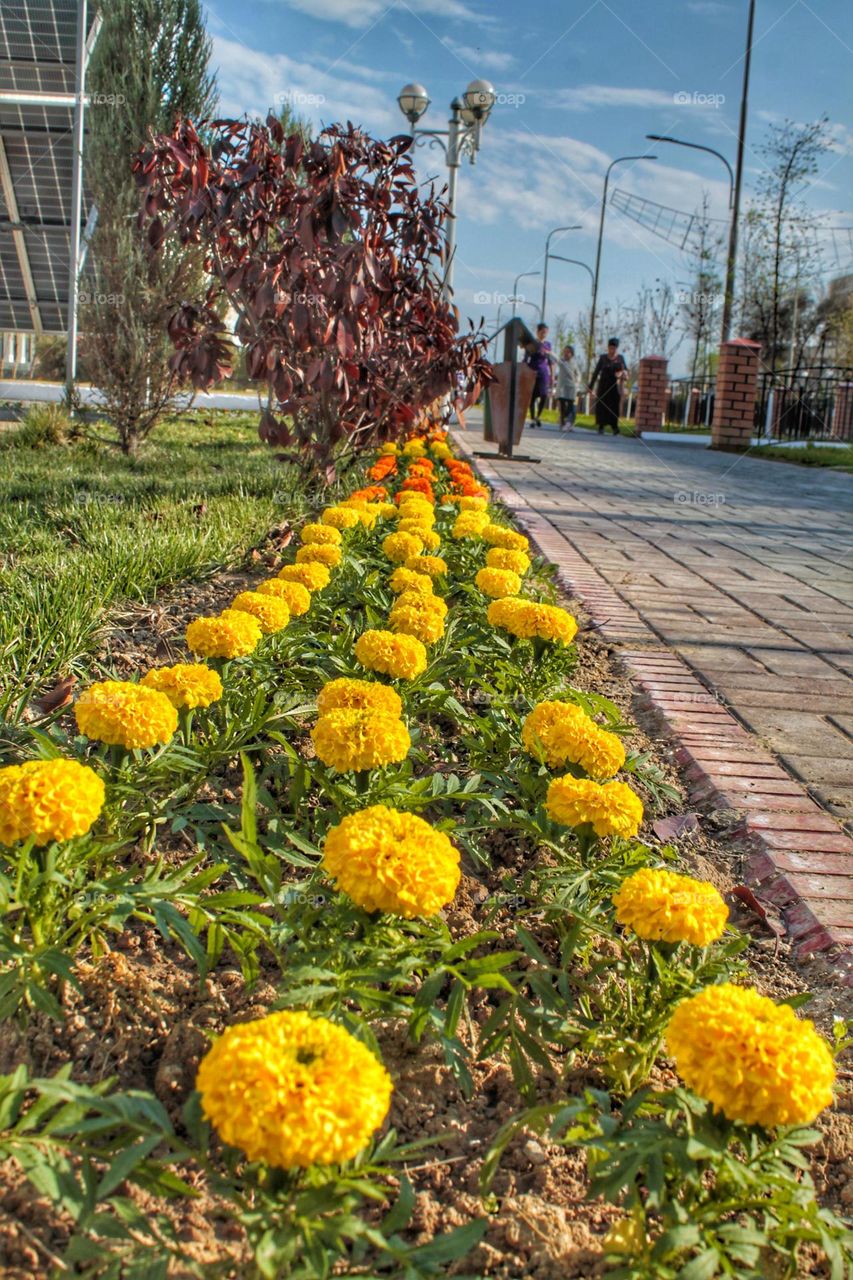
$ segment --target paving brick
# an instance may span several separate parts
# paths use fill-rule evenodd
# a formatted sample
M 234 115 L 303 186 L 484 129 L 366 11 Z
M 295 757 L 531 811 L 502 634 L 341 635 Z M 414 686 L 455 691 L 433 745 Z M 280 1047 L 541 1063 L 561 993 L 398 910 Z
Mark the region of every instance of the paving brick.
M 570 442 L 544 433 L 536 442 L 542 466 L 482 464 L 508 508 L 516 510 L 547 558 L 558 565 L 560 586 L 580 599 L 618 651 L 686 770 L 693 794 L 743 812 L 739 830 L 764 886 L 784 902 L 785 920 L 802 952 L 853 941 L 853 921 L 840 909 L 853 882 L 846 869 L 853 845 L 830 813 L 853 815 L 853 660 L 850 656 L 853 608 L 843 582 L 845 558 L 853 542 L 841 516 L 849 501 L 846 478 L 742 458 L 735 468 L 724 454 L 680 447 L 661 453 L 622 442 L 577 434 Z M 720 370 L 740 404 L 730 427 L 716 423 L 730 444 L 747 434 L 754 381 L 740 366 L 754 363 L 753 348 L 731 345 L 729 374 Z M 715 511 L 672 501 L 675 492 L 725 494 L 725 506 Z

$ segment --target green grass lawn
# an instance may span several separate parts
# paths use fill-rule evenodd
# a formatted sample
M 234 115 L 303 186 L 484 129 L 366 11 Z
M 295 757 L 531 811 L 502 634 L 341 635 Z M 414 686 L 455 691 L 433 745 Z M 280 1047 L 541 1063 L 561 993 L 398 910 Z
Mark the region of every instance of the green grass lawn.
M 303 501 L 295 471 L 276 462 L 270 450 L 258 440 L 255 414 L 198 412 L 169 419 L 157 428 L 137 459 L 126 458 L 116 449 L 89 441 L 43 448 L 21 447 L 14 426 L 0 431 L 0 590 L 4 604 L 0 618 L 0 714 L 14 718 L 31 694 L 72 672 L 83 673 L 109 611 L 121 601 L 150 599 L 159 589 L 187 578 L 200 578 L 236 561 L 274 525 L 301 512 Z
M 766 458 L 808 466 L 826 467 L 851 473 L 853 469 L 853 444 L 843 448 L 826 447 L 810 442 L 803 447 L 765 446 L 754 448 L 750 451 L 750 456 Z

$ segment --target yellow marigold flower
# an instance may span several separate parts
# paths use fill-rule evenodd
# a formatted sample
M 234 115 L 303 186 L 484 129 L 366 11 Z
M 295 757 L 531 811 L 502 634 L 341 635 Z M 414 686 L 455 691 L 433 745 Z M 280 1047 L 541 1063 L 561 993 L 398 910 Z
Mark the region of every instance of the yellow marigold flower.
M 365 667 L 399 679 L 414 679 L 427 668 L 427 654 L 423 643 L 413 636 L 399 634 L 386 630 L 371 629 L 364 632 L 355 643 L 354 650 L 357 660 Z
M 218 673 L 202 663 L 180 663 L 172 666 L 152 669 L 143 676 L 140 682 L 145 687 L 155 689 L 165 694 L 177 709 L 206 707 L 219 700 L 223 693 L 222 681 Z
M 646 1234 L 640 1224 L 636 1219 L 625 1217 L 615 1222 L 608 1230 L 602 1240 L 602 1250 L 606 1253 L 632 1256 L 636 1257 L 644 1253 L 648 1242 Z
M 419 439 L 412 439 L 405 443 L 402 450 L 403 455 L 409 458 L 421 458 L 425 456 L 427 451 L 423 441 Z
M 261 628 L 256 618 L 242 610 L 226 609 L 217 617 L 201 617 L 191 621 L 186 630 L 186 643 L 191 651 L 207 658 L 215 657 L 229 659 L 245 656 L 253 652 L 262 636 Z
M 346 817 L 327 834 L 324 845 L 322 866 L 338 887 L 366 911 L 384 911 L 408 918 L 432 916 L 453 899 L 460 880 L 459 853 L 446 835 L 415 815 L 376 805 Z
M 401 513 L 406 509 L 425 509 L 431 512 L 434 510 L 433 504 L 427 496 L 419 490 L 403 490 L 398 497 L 398 507 Z
M 326 765 L 342 772 L 367 770 L 399 762 L 405 758 L 411 746 L 411 739 L 406 725 L 396 716 L 374 708 L 339 708 L 321 715 L 312 732 L 312 739 L 317 756 Z
M 312 522 L 304 525 L 300 533 L 300 541 L 304 544 L 309 545 L 313 544 L 339 546 L 342 540 L 342 535 L 339 529 L 331 524 Z
M 434 458 L 440 461 L 452 456 L 452 452 L 449 446 L 444 441 L 433 441 L 429 447 L 430 451 Z
M 417 517 L 405 518 L 400 520 L 397 527 L 397 532 L 404 532 L 413 534 L 421 538 L 426 546 L 428 543 L 428 539 L 433 537 L 438 539 L 438 535 L 434 533 L 432 526 L 418 515 Z
M 481 539 L 484 529 L 489 523 L 488 515 L 484 512 L 470 511 L 461 513 L 455 520 L 451 530 L 451 535 L 455 540 L 474 539 Z
M 684 942 L 703 947 L 720 938 L 724 932 L 729 913 L 727 906 L 717 889 L 709 883 L 663 869 L 641 868 L 625 880 L 613 896 L 617 922 L 628 927 L 639 937 L 647 940 L 674 943 Z
M 330 584 L 330 572 L 328 567 L 316 561 L 308 561 L 283 567 L 276 576 L 283 581 L 297 582 L 303 586 L 310 592 L 322 590 Z
M 603 784 L 587 779 L 580 779 L 569 775 L 551 781 L 544 806 L 550 818 L 561 825 L 576 827 L 590 825 L 599 838 L 613 835 L 629 838 L 637 835 L 643 816 L 643 808 L 640 799 L 627 784 L 619 781 L 609 781 Z
M 517 595 L 521 589 L 521 577 L 511 570 L 487 567 L 478 571 L 475 578 L 476 585 L 485 595 L 498 599 Z
M 424 544 L 420 537 L 411 533 L 402 532 L 387 535 L 383 540 L 381 545 L 383 553 L 388 559 L 396 563 L 404 562 L 422 552 Z
M 394 594 L 400 594 L 406 591 L 417 591 L 429 595 L 435 594 L 432 579 L 426 574 L 422 574 L 408 568 L 401 566 L 393 571 L 389 579 L 389 585 Z
M 530 558 L 525 552 L 501 548 L 491 548 L 486 555 L 486 566 L 493 568 L 513 571 L 522 577 L 528 572 L 531 563 Z
M 43 845 L 53 841 L 64 841 L 87 833 L 101 812 L 105 797 L 105 787 L 101 778 L 92 769 L 73 760 L 56 758 L 47 760 L 34 760 L 0 769 L 0 843 L 7 846 L 33 838 L 36 845 Z
M 402 529 L 403 525 L 409 523 L 416 523 L 430 529 L 434 527 L 436 519 L 433 507 L 425 501 L 411 501 L 407 503 L 402 503 L 399 508 L 395 508 L 399 517 L 398 529 Z
M 302 616 L 309 610 L 311 602 L 311 594 L 307 587 L 298 582 L 280 578 L 275 578 L 263 581 L 257 585 L 256 590 L 258 594 L 271 596 L 283 600 L 286 604 L 292 616 Z
M 487 523 L 483 530 L 482 537 L 490 546 L 527 552 L 529 547 L 529 542 L 527 537 L 507 527 L 493 523 Z
M 301 564 L 315 562 L 329 568 L 337 567 L 340 563 L 342 558 L 341 548 L 335 546 L 312 543 L 304 545 L 297 550 L 295 557 L 297 564 Z
M 458 508 L 460 512 L 485 512 L 488 507 L 488 499 L 483 497 L 473 496 L 459 496 L 457 500 L 458 504 Z
M 386 442 L 379 446 L 378 453 L 381 456 L 395 456 L 399 452 L 397 444 L 393 442 Z
M 408 607 L 420 610 L 421 612 L 434 614 L 442 619 L 446 618 L 448 611 L 448 606 L 442 598 L 434 594 L 425 593 L 416 589 L 402 592 L 397 598 L 392 607 L 392 613 L 396 608 Z
M 214 1042 L 200 1063 L 196 1080 L 203 1112 L 224 1142 L 243 1151 L 248 1158 L 284 1170 L 349 1161 L 361 1151 L 387 1116 L 393 1087 L 388 1073 L 369 1049 L 346 1030 L 328 1020 L 300 1011 L 279 1011 L 256 1020 L 228 1027 Z
M 510 597 L 492 602 L 487 611 L 487 620 L 494 626 L 508 631 L 519 638 L 545 640 L 567 645 L 572 642 L 577 632 L 577 623 L 573 616 L 561 608 L 524 599 Z
M 727 984 L 710 986 L 678 1004 L 666 1032 L 666 1046 L 687 1086 L 731 1120 L 770 1128 L 778 1125 L 809 1124 L 831 1103 L 835 1071 L 831 1051 L 810 1020 L 800 1019 L 789 1005 L 778 1005 L 753 989 Z
M 426 595 L 418 592 L 405 592 L 400 595 L 389 613 L 389 625 L 394 632 L 416 637 L 425 644 L 435 643 L 444 633 L 444 621 L 447 611 L 447 605 L 439 597 Z
M 437 551 L 441 542 L 439 534 L 433 530 L 424 529 L 420 531 L 418 535 L 422 540 L 425 551 L 429 553 Z
M 169 741 L 177 729 L 178 720 L 177 711 L 168 697 L 160 691 L 129 682 L 115 681 L 102 681 L 89 686 L 76 701 L 74 711 L 79 732 L 90 738 L 129 749 L 151 747 Z
M 318 715 L 322 716 L 339 709 L 375 709 L 399 718 L 402 713 L 402 702 L 395 689 L 376 681 L 370 681 L 353 678 L 342 677 L 327 682 L 320 691 L 317 698 Z
M 611 778 L 625 764 L 625 748 L 617 735 L 603 729 L 578 706 L 556 700 L 539 703 L 527 716 L 522 727 L 522 741 L 525 749 L 539 760 L 554 768 L 568 763 L 580 765 L 593 779 Z
M 379 519 L 395 519 L 398 515 L 398 509 L 393 503 L 387 502 L 380 502 L 375 505 L 377 509 L 377 515 Z
M 432 578 L 447 576 L 448 568 L 446 561 L 441 557 L 430 555 L 423 555 L 417 556 L 413 555 L 405 563 L 405 567 L 418 573 L 425 574 Z
M 356 511 L 343 506 L 332 506 L 325 509 L 320 516 L 322 524 L 341 530 L 350 530 L 359 524 L 359 517 Z
M 290 620 L 290 611 L 285 599 L 256 591 L 245 591 L 238 594 L 234 599 L 231 606 L 232 610 L 244 612 L 256 618 L 263 634 L 274 634 L 286 628 Z

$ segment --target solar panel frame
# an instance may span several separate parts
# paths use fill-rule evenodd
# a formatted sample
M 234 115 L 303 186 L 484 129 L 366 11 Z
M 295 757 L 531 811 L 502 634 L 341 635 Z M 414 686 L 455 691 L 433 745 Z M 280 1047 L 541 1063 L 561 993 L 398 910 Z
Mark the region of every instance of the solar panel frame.
M 26 278 L 19 259 L 21 238 L 25 248 L 42 329 L 49 334 L 67 331 L 72 192 L 74 107 L 12 102 L 0 96 L 0 138 L 8 166 L 16 208 L 14 217 L 5 191 L 0 185 L 0 328 L 32 332 L 35 326 Z M 0 94 L 75 94 L 78 0 L 4 0 L 0 8 Z M 90 197 L 83 186 L 83 222 L 89 214 Z M 95 20 L 91 9 L 87 19 L 87 37 Z

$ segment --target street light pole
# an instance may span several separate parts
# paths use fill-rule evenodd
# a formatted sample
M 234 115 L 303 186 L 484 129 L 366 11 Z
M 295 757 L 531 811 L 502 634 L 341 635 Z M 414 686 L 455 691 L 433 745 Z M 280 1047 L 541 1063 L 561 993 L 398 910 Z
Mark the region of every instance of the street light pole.
M 565 232 L 582 229 L 579 223 L 573 225 L 554 228 L 548 234 L 546 241 L 542 290 L 542 294 L 540 308 L 540 322 L 545 323 L 546 294 L 547 290 L 548 269 L 548 265 L 550 254 L 550 244 L 552 236 L 560 232 Z
M 729 179 L 729 197 L 728 208 L 732 210 L 734 199 L 734 175 L 730 163 L 722 153 L 710 147 L 665 135 L 647 134 L 646 138 L 651 141 L 660 142 L 681 146 L 706 152 L 718 158 L 723 163 L 727 170 Z
M 409 122 L 414 145 L 428 145 L 441 148 L 445 153 L 448 169 L 447 203 L 449 212 L 445 232 L 446 241 L 443 292 L 448 301 L 452 298 L 454 261 L 456 242 L 456 204 L 458 173 L 464 155 L 468 155 L 471 165 L 475 162 L 480 145 L 482 131 L 497 97 L 493 87 L 487 80 L 473 80 L 460 98 L 453 98 L 447 131 L 416 128 L 417 123 L 431 103 L 427 90 L 420 83 L 409 83 L 401 90 L 397 100 L 402 112 Z
M 516 317 L 516 305 L 519 300 L 517 295 L 518 291 L 518 284 L 520 279 L 529 277 L 538 276 L 542 273 L 538 271 L 529 271 L 520 273 L 516 277 L 514 282 L 512 299 L 513 305 L 512 318 Z
M 755 0 L 750 0 L 748 19 L 742 90 L 740 109 L 735 183 L 727 258 L 723 313 L 721 332 L 721 341 L 728 341 L 731 331 L 736 269 L 739 218 L 748 109 L 748 99 L 755 7 Z
M 600 267 L 607 197 L 610 173 L 617 164 L 630 161 L 651 160 L 657 159 L 657 155 L 632 155 L 615 158 L 609 165 L 605 174 L 600 213 L 599 231 L 597 245 L 589 331 L 587 349 L 588 376 L 591 371 L 595 334 L 595 324 L 600 274 Z

